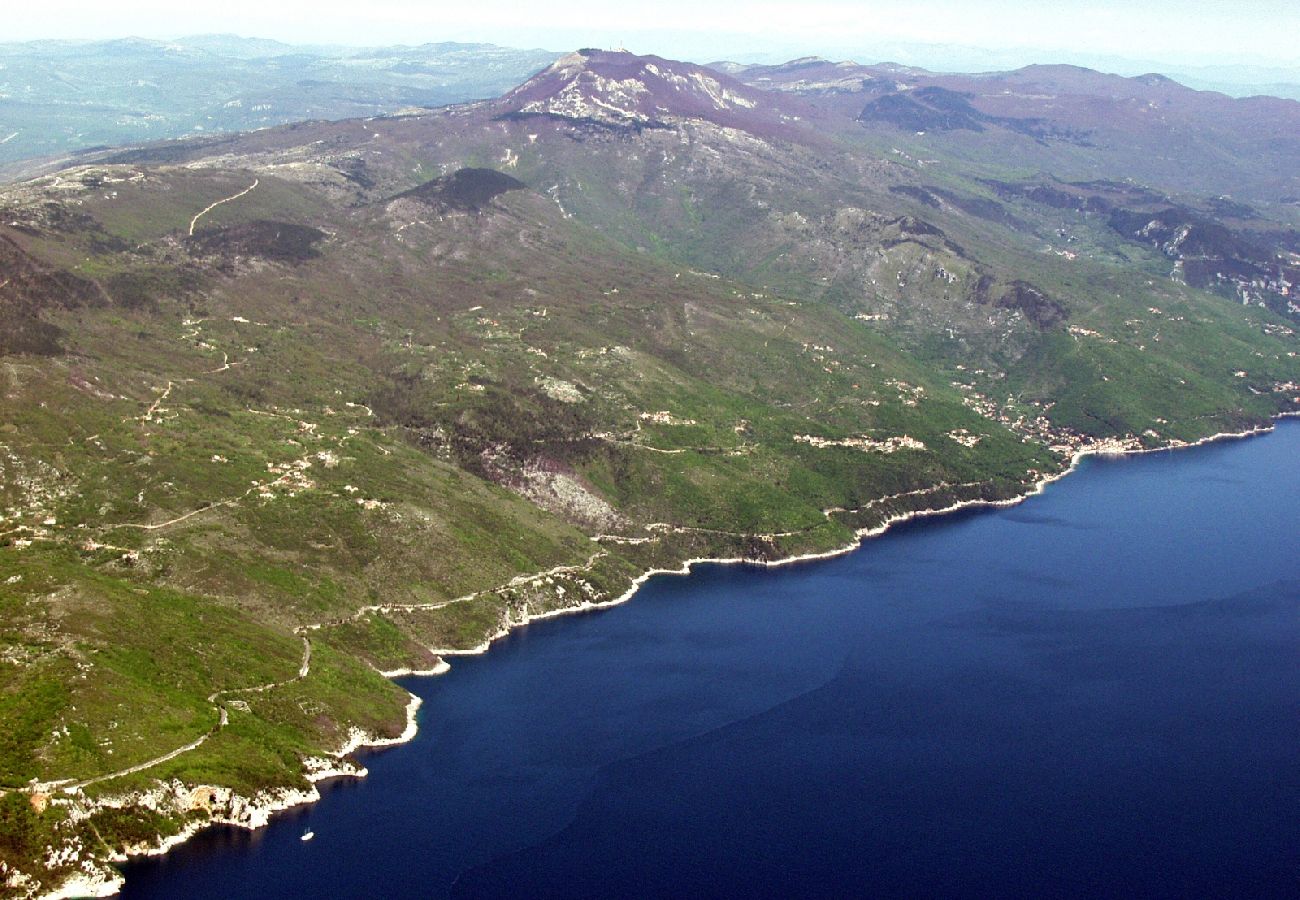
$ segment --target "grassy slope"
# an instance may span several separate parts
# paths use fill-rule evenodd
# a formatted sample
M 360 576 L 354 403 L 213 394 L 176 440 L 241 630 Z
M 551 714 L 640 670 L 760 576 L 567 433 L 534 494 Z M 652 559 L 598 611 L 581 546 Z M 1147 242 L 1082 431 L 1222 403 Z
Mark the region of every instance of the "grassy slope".
M 560 217 L 548 201 L 526 193 L 505 197 L 494 211 L 402 230 L 382 206 L 321 218 L 322 205 L 310 191 L 271 179 L 259 202 L 221 207 L 205 229 L 271 214 L 311 222 L 331 233 L 320 257 L 300 265 L 205 262 L 185 284 L 150 276 L 139 302 L 48 313 L 64 332 L 61 356 L 5 358 L 0 416 L 5 469 L 0 574 L 6 664 L 0 670 L 5 737 L 0 747 L 2 785 L 98 778 L 210 735 L 202 746 L 143 772 L 86 787 L 93 796 L 147 786 L 157 779 L 230 786 L 244 792 L 299 782 L 299 758 L 337 748 L 349 726 L 392 735 L 401 729 L 404 694 L 371 670 L 433 664 L 430 648 L 468 648 L 523 614 L 620 594 L 639 571 L 699 554 L 780 554 L 842 546 L 852 531 L 820 510 L 943 483 L 989 481 L 973 491 L 1012 494 L 1054 460 L 964 408 L 955 392 L 866 328 L 823 306 L 764 296 L 720 280 L 684 276 Z M 183 252 L 172 237 L 187 228 L 189 211 L 247 186 L 243 173 L 203 176 L 153 173 L 128 205 L 86 202 L 100 230 L 19 238 L 30 252 L 106 283 L 126 272 L 158 274 Z M 494 483 L 534 462 L 569 474 L 620 510 L 613 530 L 651 542 L 594 544 L 583 530 Z M 33 819 L 9 799 L 13 835 L 4 858 L 27 867 L 51 839 L 98 843 L 57 805 Z M 796 443 L 794 434 L 840 437 L 905 433 L 932 449 L 886 455 Z M 181 827 L 174 814 L 112 813 L 117 843 Z M 545 582 L 510 584 L 515 577 L 560 566 L 583 567 Z M 313 626 L 311 673 L 300 680 L 301 628 Z M 945 436 L 954 427 L 993 433 L 973 449 Z M 555 400 L 541 385 L 571 384 L 582 400 Z M 679 534 L 644 532 L 651 521 L 686 526 Z M 667 425 L 641 416 L 671 410 Z M 918 404 L 899 385 L 926 391 Z
M 938 185 L 971 198 L 993 200 L 974 176 L 1019 177 L 1002 164 L 973 169 L 961 153 L 929 148 L 928 164 L 887 153 L 877 162 L 846 137 L 845 152 L 853 155 L 827 166 L 824 153 L 797 146 L 761 144 L 733 133 L 717 138 L 730 154 L 701 166 L 698 156 L 675 152 L 672 134 L 617 138 L 527 143 L 518 134 L 490 139 L 519 148 L 518 172 L 531 184 L 560 184 L 566 210 L 656 257 L 736 278 L 790 296 L 826 300 L 848 314 L 888 312 L 889 319 L 872 325 L 935 368 L 996 398 L 1010 416 L 1045 413 L 1054 426 L 1097 437 L 1154 431 L 1162 438 L 1192 439 L 1257 421 L 1287 407 L 1273 390 L 1295 374 L 1294 335 L 1264 333 L 1289 324 L 1264 310 L 1237 308 L 1217 296 L 1168 280 L 1168 260 L 1122 242 L 1101 220 L 1021 204 L 1001 207 L 1014 226 L 947 207 L 940 212 L 889 193 L 890 183 Z M 1041 286 L 1070 313 L 1065 324 L 1097 332 L 1102 338 L 1067 337 L 1064 326 L 1042 329 L 997 309 L 971 304 L 965 288 L 984 272 Z M 901 212 L 941 225 L 956 254 L 938 238 L 908 236 L 889 224 Z M 472 130 L 463 142 L 441 151 L 450 160 L 487 156 Z M 954 365 L 1005 375 L 1005 384 L 973 380 Z M 1075 260 L 1048 252 L 1065 245 L 1056 231 L 1069 230 Z M 940 267 L 963 278 L 951 287 L 935 277 Z M 901 238 L 903 242 L 881 251 L 880 244 Z M 597 159 L 579 167 L 578 156 Z M 570 173 L 582 169 L 580 186 Z

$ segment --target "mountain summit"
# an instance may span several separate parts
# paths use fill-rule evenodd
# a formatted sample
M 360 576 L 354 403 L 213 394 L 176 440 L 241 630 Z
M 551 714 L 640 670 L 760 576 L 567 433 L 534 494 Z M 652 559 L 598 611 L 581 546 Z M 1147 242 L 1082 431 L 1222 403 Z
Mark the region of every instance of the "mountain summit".
M 693 64 L 627 52 L 584 49 L 567 55 L 504 96 L 502 102 L 513 116 L 545 116 L 617 127 L 655 128 L 686 119 L 697 119 L 749 131 L 767 131 L 800 118 L 800 103 L 790 103 L 791 99 L 745 85 L 728 75 Z

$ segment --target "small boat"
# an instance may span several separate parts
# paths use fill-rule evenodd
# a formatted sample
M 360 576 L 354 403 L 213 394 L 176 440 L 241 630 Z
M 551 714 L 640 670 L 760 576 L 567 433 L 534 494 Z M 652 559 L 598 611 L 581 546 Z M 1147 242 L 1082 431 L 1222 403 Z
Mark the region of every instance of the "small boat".
M 306 830 L 301 836 L 300 840 L 305 842 L 313 839 L 315 835 L 313 830 Z

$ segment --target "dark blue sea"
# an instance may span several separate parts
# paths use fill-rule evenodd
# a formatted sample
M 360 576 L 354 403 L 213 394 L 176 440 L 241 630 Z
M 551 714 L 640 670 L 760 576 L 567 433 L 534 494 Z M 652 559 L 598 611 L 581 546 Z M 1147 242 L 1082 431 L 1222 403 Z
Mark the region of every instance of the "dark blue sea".
M 1300 897 L 1300 422 L 1267 436 L 1169 453 L 1085 462 L 1076 473 L 1019 506 L 912 522 L 841 558 L 778 569 L 705 565 L 688 577 L 655 577 L 628 604 L 608 611 L 535 623 L 496 643 L 486 656 L 456 660 L 445 677 L 405 681 L 425 701 L 415 742 L 366 756 L 370 777 L 328 785 L 319 805 L 282 815 L 261 833 L 213 829 L 163 858 L 128 865 L 124 898 L 755 897 Z

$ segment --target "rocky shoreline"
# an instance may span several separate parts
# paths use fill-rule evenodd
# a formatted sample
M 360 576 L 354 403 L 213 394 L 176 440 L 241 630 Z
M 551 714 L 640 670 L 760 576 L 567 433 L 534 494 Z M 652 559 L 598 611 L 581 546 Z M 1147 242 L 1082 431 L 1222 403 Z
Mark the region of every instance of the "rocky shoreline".
M 244 797 L 227 788 L 211 786 L 187 787 L 178 781 L 162 783 L 146 792 L 135 792 L 88 801 L 83 797 L 57 798 L 50 801 L 67 805 L 74 818 L 86 818 L 98 809 L 136 806 L 172 814 L 208 813 L 187 823 L 180 831 L 154 844 L 130 847 L 107 860 L 117 864 L 131 857 L 162 855 L 211 825 L 223 824 L 254 830 L 266 826 L 275 813 L 321 799 L 316 783 L 338 777 L 365 777 L 369 770 L 348 758 L 358 750 L 383 748 L 410 742 L 418 732 L 417 716 L 422 700 L 411 693 L 406 710 L 406 726 L 399 736 L 388 738 L 373 736 L 354 726 L 340 748 L 326 757 L 310 757 L 303 759 L 303 772 L 308 788 L 279 788 Z M 1011 507 L 1043 492 L 1048 486 L 1074 472 L 1086 457 L 1135 455 L 1191 448 L 1225 440 L 1240 439 L 1272 432 L 1278 420 L 1300 416 L 1300 412 L 1282 412 L 1268 424 L 1238 432 L 1222 432 L 1190 442 L 1174 441 L 1160 447 L 1142 447 L 1136 439 L 1109 439 L 1074 448 L 1068 465 L 1059 472 L 1039 478 L 1026 492 L 1003 500 L 964 500 L 940 508 L 916 510 L 891 515 L 877 525 L 856 530 L 853 540 L 836 549 L 769 560 L 700 557 L 687 559 L 676 569 L 653 568 L 636 577 L 619 597 L 602 601 L 585 600 L 579 604 L 523 615 L 518 621 L 507 616 L 500 629 L 480 644 L 465 650 L 435 650 L 439 663 L 428 670 L 400 669 L 382 672 L 385 677 L 438 676 L 451 669 L 443 657 L 485 654 L 494 641 L 531 622 L 609 608 L 628 602 L 645 583 L 656 575 L 687 575 L 695 565 L 704 563 L 753 565 L 772 568 L 837 557 L 858 550 L 865 540 L 885 534 L 890 528 L 902 522 L 945 515 L 966 509 Z M 47 900 L 69 900 L 86 897 L 109 897 L 119 892 L 125 880 L 117 869 L 75 847 L 51 848 L 48 867 L 73 865 L 77 871 L 56 889 L 39 895 L 32 892 L 19 895 Z M 26 885 L 18 872 L 3 883 L 5 887 L 21 892 Z
M 108 863 L 122 863 L 133 857 L 162 855 L 211 825 L 226 825 L 253 830 L 265 827 L 276 813 L 321 799 L 316 783 L 337 777 L 365 777 L 369 770 L 348 758 L 358 750 L 386 747 L 409 742 L 418 732 L 417 713 L 423 701 L 412 693 L 406 708 L 406 725 L 401 734 L 392 738 L 378 737 L 352 727 L 344 744 L 329 757 L 309 757 L 302 760 L 308 788 L 275 788 L 247 797 L 221 786 L 189 787 L 178 781 L 162 783 L 147 791 L 127 793 L 93 800 L 57 798 L 50 802 L 65 803 L 74 820 L 91 816 L 98 809 L 136 807 L 174 815 L 206 814 L 189 822 L 178 832 L 156 843 L 131 846 L 109 858 Z M 119 892 L 125 880 L 116 868 L 82 852 L 83 848 L 69 846 L 53 850 L 47 862 L 51 867 L 73 865 L 77 872 L 52 891 L 39 896 L 41 900 L 66 900 L 107 897 Z M 25 884 L 10 880 L 4 886 L 21 891 Z
M 855 530 L 853 539 L 840 547 L 826 551 L 795 555 L 769 560 L 740 557 L 696 557 L 687 559 L 676 569 L 655 568 L 648 570 L 633 580 L 629 588 L 615 599 L 601 601 L 585 600 L 581 603 L 538 613 L 526 613 L 520 620 L 509 619 L 483 642 L 468 650 L 439 649 L 431 651 L 440 657 L 480 655 L 488 651 L 493 642 L 508 635 L 513 629 L 537 621 L 612 608 L 630 600 L 645 582 L 658 575 L 689 575 L 693 566 L 699 564 L 746 565 L 773 568 L 838 557 L 858 550 L 866 539 L 883 535 L 895 525 L 916 519 L 946 515 L 966 509 L 1011 507 L 1041 493 L 1051 484 L 1073 473 L 1084 459 L 1090 456 L 1108 457 L 1145 454 L 1192 448 L 1220 441 L 1245 438 L 1270 433 L 1276 425 L 1270 424 L 1236 432 L 1222 432 L 1190 442 L 1173 441 L 1163 446 L 1151 448 L 1141 446 L 1137 438 L 1121 439 L 1105 439 L 1074 450 L 1068 466 L 1057 473 L 1040 478 L 1024 493 L 1002 500 L 968 500 L 933 509 L 914 510 L 889 516 L 878 525 Z M 1275 419 L 1300 417 L 1300 412 L 1282 412 Z M 435 674 L 442 674 L 447 668 L 437 667 Z

